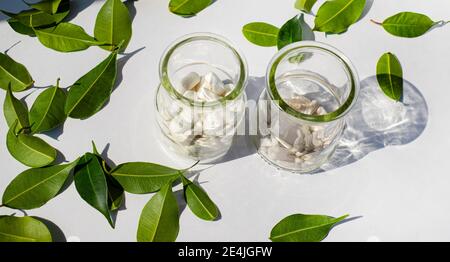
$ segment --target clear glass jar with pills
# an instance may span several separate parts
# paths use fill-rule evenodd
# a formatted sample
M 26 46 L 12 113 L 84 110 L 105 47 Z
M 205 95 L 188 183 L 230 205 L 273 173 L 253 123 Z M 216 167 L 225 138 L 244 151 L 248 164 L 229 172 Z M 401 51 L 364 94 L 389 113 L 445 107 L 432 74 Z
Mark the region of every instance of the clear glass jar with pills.
M 184 158 L 206 161 L 211 161 L 219 158 L 226 154 L 232 144 L 237 128 L 245 115 L 246 97 L 244 90 L 247 82 L 248 74 L 247 64 L 243 57 L 232 45 L 229 41 L 217 35 L 206 33 L 197 33 L 182 37 L 169 46 L 163 55 L 160 62 L 160 79 L 161 83 L 157 90 L 156 101 L 157 121 L 161 131 L 160 140 L 164 148 Z
M 352 108 L 358 96 L 360 85 L 356 70 L 347 57 L 335 48 L 319 42 L 303 41 L 286 46 L 274 56 L 268 67 L 266 77 L 267 88 L 261 95 L 258 103 L 259 123 L 257 145 L 259 154 L 268 162 L 282 169 L 300 173 L 307 173 L 317 169 L 328 160 L 334 151 L 345 128 L 346 116 Z

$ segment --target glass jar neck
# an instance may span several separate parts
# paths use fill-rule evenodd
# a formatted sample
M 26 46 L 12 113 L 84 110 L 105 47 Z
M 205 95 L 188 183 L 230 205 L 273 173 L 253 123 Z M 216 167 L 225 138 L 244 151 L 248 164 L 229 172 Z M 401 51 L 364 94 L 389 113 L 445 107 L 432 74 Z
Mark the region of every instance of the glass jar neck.
M 328 45 L 319 42 L 309 41 L 301 41 L 289 45 L 280 50 L 271 61 L 267 70 L 266 79 L 268 97 L 278 106 L 280 110 L 299 119 L 312 122 L 329 122 L 337 120 L 343 117 L 348 113 L 355 103 L 357 99 L 359 91 L 359 78 L 356 72 L 356 70 L 347 57 L 338 50 Z M 305 114 L 297 110 L 284 100 L 280 94 L 279 91 L 276 80 L 276 75 L 278 67 L 285 58 L 294 53 L 301 51 L 303 49 L 313 49 L 324 51 L 333 56 L 341 62 L 349 78 L 350 90 L 345 100 L 333 111 L 326 114 L 320 115 Z

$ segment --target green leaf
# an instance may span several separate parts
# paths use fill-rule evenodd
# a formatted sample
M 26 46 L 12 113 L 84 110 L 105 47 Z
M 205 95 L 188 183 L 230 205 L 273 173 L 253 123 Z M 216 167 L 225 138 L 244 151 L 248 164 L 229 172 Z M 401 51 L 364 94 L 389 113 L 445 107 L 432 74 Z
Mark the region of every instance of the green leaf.
M 40 42 L 45 46 L 51 49 L 61 52 L 72 52 L 84 50 L 92 46 L 96 46 L 101 45 L 106 43 L 97 41 L 96 39 L 90 36 L 85 32 L 83 28 L 77 25 L 69 23 L 61 23 L 57 25 L 57 26 L 45 29 L 35 30 L 35 32 Z
M 48 13 L 44 11 L 35 9 L 25 10 L 21 12 L 16 14 L 3 11 L 2 12 L 6 15 L 18 21 L 24 25 L 29 27 L 34 28 L 46 27 L 58 24 L 67 17 L 70 12 L 70 1 L 65 0 L 60 6 L 57 13 L 53 14 Z
M 399 61 L 395 55 L 391 53 L 386 53 L 382 55 L 377 64 L 377 79 L 380 86 L 384 93 L 389 97 L 396 101 L 400 101 L 402 97 L 403 93 L 403 71 L 401 65 Z
M 55 161 L 57 153 L 55 148 L 54 148 L 38 137 L 22 133 L 16 134 L 15 129 L 16 131 L 17 122 L 11 126 L 7 135 L 7 146 L 8 150 L 13 157 L 18 161 L 27 166 L 32 167 L 41 167 L 49 165 Z
M 125 190 L 127 192 L 135 194 L 143 194 L 155 192 L 161 189 L 165 185 L 171 181 L 178 178 L 181 174 L 180 170 L 175 169 L 157 164 L 140 162 L 133 162 L 129 163 L 125 163 L 118 166 L 110 173 L 122 186 Z
M 19 100 L 20 99 L 15 98 L 10 88 L 8 88 L 3 107 L 4 115 L 9 128 L 16 122 L 18 129 L 28 128 L 30 127 L 28 115 L 28 110 L 26 104 Z
M 172 183 L 169 183 L 163 186 L 159 192 L 155 194 L 145 206 L 141 214 L 137 234 L 137 242 L 172 242 L 176 240 L 179 230 L 179 213 L 177 201 L 172 191 Z
M 67 179 L 76 162 L 64 165 L 59 165 L 41 168 L 28 169 L 17 176 L 7 187 L 2 198 L 3 205 L 10 207 L 10 208 L 23 209 L 27 210 L 41 207 L 50 200 L 54 198 L 60 191 Z
M 37 3 L 31 4 L 26 3 L 31 7 L 38 10 L 43 11 L 50 14 L 54 14 L 57 12 L 62 0 L 44 0 L 42 1 Z M 69 0 L 64 0 L 67 2 L 69 2 Z
M 261 46 L 267 47 L 276 46 L 278 41 L 279 29 L 276 27 L 267 23 L 261 22 L 254 22 L 248 24 L 244 26 L 242 31 L 247 40 L 254 44 Z
M 95 38 L 110 45 L 107 46 L 101 46 L 102 48 L 110 51 L 114 51 L 116 47 L 122 43 L 121 47 L 119 51 L 121 52 L 125 50 L 131 38 L 132 34 L 132 24 L 128 9 L 125 5 L 121 0 L 107 0 L 102 7 L 99 12 L 97 16 L 96 21 L 94 32 Z
M 337 218 L 321 215 L 313 215 L 295 214 L 285 218 L 275 225 L 271 232 L 270 239 L 274 242 L 320 242 L 326 237 L 334 225 L 344 220 L 348 215 Z
M 282 26 L 279 32 L 278 39 L 278 49 L 281 49 L 286 46 L 292 43 L 304 40 L 315 40 L 313 39 L 309 39 L 303 29 L 306 28 L 305 31 L 309 29 L 311 34 L 313 34 L 312 32 L 304 20 L 304 16 L 303 14 L 300 16 L 296 16 L 291 19 Z
M 34 218 L 27 216 L 23 217 L 5 216 L 0 216 L 0 242 L 52 242 L 52 237 L 50 232 L 44 223 Z
M 81 157 L 76 166 L 74 172 L 74 180 L 76 188 L 80 196 L 90 205 L 96 209 L 105 216 L 111 226 L 114 228 L 114 223 L 108 203 L 108 188 L 106 178 L 101 164 L 97 156 L 91 153 L 87 153 L 82 157 Z
M 66 114 L 72 118 L 81 119 L 86 119 L 93 115 L 100 110 L 109 98 L 112 92 L 115 83 L 117 72 L 117 50 L 111 54 L 102 62 L 93 69 L 76 81 L 76 82 L 69 90 L 66 102 L 65 109 Z
M 31 37 L 34 37 L 35 35 L 34 29 L 30 27 L 23 24 L 19 21 L 17 19 L 11 18 L 9 20 L 8 18 L 8 23 L 12 29 L 16 32 L 20 34 L 27 35 Z
M 348 27 L 358 21 L 362 14 L 367 0 L 331 0 L 324 3 L 319 9 L 317 15 L 315 19 L 315 26 L 313 30 L 327 33 L 332 34 L 332 33 L 337 34 L 347 31 Z
M 30 110 L 29 117 L 31 125 L 31 129 L 32 133 L 38 133 L 47 131 L 51 130 L 64 123 L 66 116 L 64 108 L 66 100 L 66 93 L 57 85 L 47 89 L 38 96 L 32 106 Z
M 182 178 L 184 189 L 184 193 L 186 201 L 191 211 L 198 217 L 205 220 L 210 221 L 215 220 L 219 215 L 219 210 L 215 204 L 204 190 L 184 177 L 183 175 Z
M 1 88 L 6 90 L 11 83 L 11 88 L 13 92 L 18 92 L 23 91 L 31 87 L 34 82 L 28 71 L 25 66 L 15 61 L 7 55 L 0 53 L 0 88 Z
M 211 4 L 212 0 L 171 0 L 169 4 L 169 10 L 173 13 L 181 16 L 185 16 L 187 17 L 196 15 L 198 13 L 207 7 Z
M 386 31 L 395 36 L 411 38 L 418 37 L 424 34 L 432 28 L 436 23 L 427 16 L 422 14 L 410 12 L 401 12 L 384 20 L 382 24 L 381 24 Z M 374 22 L 378 24 L 380 23 Z
M 301 11 L 305 11 L 303 12 L 310 13 L 312 9 L 312 8 L 317 1 L 318 0 L 297 0 L 295 4 L 295 8 L 299 9 Z

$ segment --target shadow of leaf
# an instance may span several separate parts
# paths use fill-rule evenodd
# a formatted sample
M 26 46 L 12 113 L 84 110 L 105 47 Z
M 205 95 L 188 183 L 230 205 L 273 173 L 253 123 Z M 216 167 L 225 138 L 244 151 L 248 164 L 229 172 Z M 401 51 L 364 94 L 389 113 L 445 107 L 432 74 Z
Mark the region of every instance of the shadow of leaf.
M 32 217 L 40 221 L 46 225 L 51 234 L 54 243 L 55 242 L 67 242 L 66 238 L 62 230 L 55 224 L 52 221 L 39 217 L 34 216 Z

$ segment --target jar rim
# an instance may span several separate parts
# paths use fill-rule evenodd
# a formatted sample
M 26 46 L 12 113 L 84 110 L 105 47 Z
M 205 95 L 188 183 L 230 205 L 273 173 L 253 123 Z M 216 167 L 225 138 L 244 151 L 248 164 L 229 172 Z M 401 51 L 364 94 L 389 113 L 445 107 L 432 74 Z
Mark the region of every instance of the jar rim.
M 359 78 L 356 69 L 347 56 L 337 49 L 325 43 L 314 41 L 299 41 L 286 46 L 279 51 L 272 59 L 268 66 L 266 76 L 267 92 L 269 96 L 281 110 L 297 118 L 312 122 L 330 122 L 341 118 L 347 114 L 356 102 L 358 97 L 360 87 Z M 276 70 L 281 61 L 289 54 L 293 51 L 304 49 L 305 48 L 310 48 L 324 51 L 338 59 L 344 66 L 350 77 L 351 85 L 351 89 L 349 94 L 344 103 L 335 110 L 323 115 L 311 115 L 302 113 L 298 111 L 291 106 L 283 99 L 279 93 L 276 85 L 275 76 Z
M 204 32 L 199 32 L 195 33 L 191 33 L 178 38 L 169 45 L 164 52 L 160 60 L 159 71 L 162 86 L 167 90 L 169 94 L 182 101 L 191 105 L 206 107 L 215 106 L 238 97 L 244 90 L 248 80 L 248 67 L 246 59 L 238 49 L 234 47 L 229 40 L 217 34 Z M 167 72 L 169 60 L 176 49 L 186 44 L 198 40 L 206 40 L 215 42 L 220 44 L 231 50 L 238 60 L 240 69 L 239 78 L 233 90 L 227 95 L 217 100 L 209 102 L 201 102 L 186 97 L 177 90 L 171 82 Z

